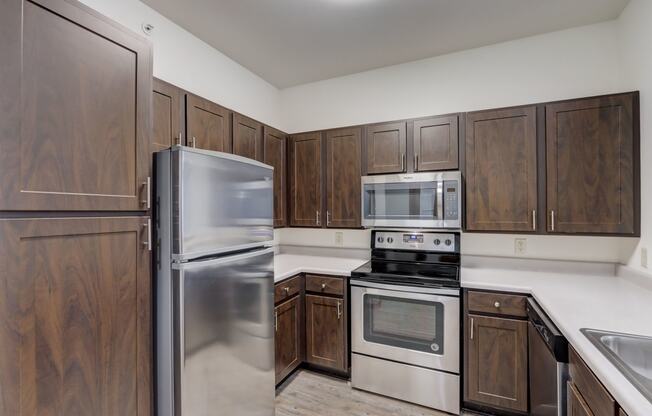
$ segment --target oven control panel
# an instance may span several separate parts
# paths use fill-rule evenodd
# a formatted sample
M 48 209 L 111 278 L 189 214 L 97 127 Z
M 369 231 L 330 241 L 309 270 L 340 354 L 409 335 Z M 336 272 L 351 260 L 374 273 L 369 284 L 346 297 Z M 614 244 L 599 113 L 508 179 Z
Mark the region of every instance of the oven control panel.
M 372 235 L 372 247 L 382 249 L 394 249 L 426 251 L 455 252 L 459 250 L 459 233 L 448 233 L 409 231 L 375 231 Z

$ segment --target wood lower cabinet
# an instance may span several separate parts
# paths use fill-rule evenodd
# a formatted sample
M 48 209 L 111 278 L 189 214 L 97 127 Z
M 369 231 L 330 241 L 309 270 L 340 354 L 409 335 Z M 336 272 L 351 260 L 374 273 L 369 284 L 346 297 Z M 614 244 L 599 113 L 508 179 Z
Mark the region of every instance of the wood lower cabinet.
M 0 415 L 132 415 L 147 416 L 152 414 L 152 340 L 150 253 L 146 246 L 148 217 L 118 217 L 114 218 L 14 219 L 0 221 L 0 262 L 4 265 L 0 271 L 0 336 L 0 389 L 3 393 L 0 402 Z
M 301 226 L 314 227 L 322 225 L 322 170 L 321 155 L 322 141 L 320 132 L 297 135 L 290 137 L 289 160 L 290 192 L 290 226 Z
M 330 130 L 326 134 L 326 197 L 326 227 L 340 227 L 359 228 L 361 224 L 361 128 Z
M 287 135 L 284 133 L 271 127 L 265 126 L 263 140 L 263 162 L 274 167 L 274 227 L 284 227 L 287 223 L 287 194 L 286 190 L 287 182 L 286 152 L 287 146 Z
M 0 210 L 37 211 L 112 211 L 136 211 L 149 209 L 143 203 L 150 166 L 151 99 L 152 89 L 151 43 L 75 1 L 7 0 L 2 2 L 0 17 L 0 91 L 0 205 Z
M 338 371 L 347 371 L 346 349 L 345 342 L 345 326 L 344 299 L 306 294 L 306 362 Z
M 302 351 L 301 347 L 302 335 L 302 314 L 301 310 L 302 306 L 300 295 L 296 295 L 292 298 L 275 307 L 275 364 L 276 384 L 281 381 L 302 363 Z
M 449 170 L 459 169 L 459 139 L 458 116 L 454 115 L 413 121 L 413 170 L 417 172 L 426 171 Z
M 366 126 L 365 129 L 365 143 L 366 151 L 365 166 L 367 174 L 394 173 L 406 172 L 407 167 L 406 140 L 406 133 L 407 127 L 405 122 L 398 122 Z
M 233 113 L 233 153 L 242 156 L 259 161 L 263 161 L 263 128 L 262 124 L 241 114 Z
M 532 232 L 536 231 L 537 189 L 537 139 L 536 108 L 532 107 L 485 111 L 466 114 L 466 229 L 470 231 L 491 231 Z
M 184 93 L 181 89 L 173 85 L 158 79 L 154 79 L 153 88 L 152 105 L 153 127 L 151 144 L 153 153 L 170 147 L 177 144 L 185 144 L 184 137 L 185 124 L 183 107 Z
M 547 181 L 548 231 L 558 233 L 585 233 L 634 235 L 639 232 L 638 217 L 638 152 L 634 145 L 638 143 L 638 135 L 636 125 L 638 110 L 638 93 L 568 101 L 546 105 Z
M 586 402 L 572 382 L 567 382 L 567 416 L 594 416 Z
M 188 145 L 194 147 L 202 149 L 230 153 L 232 152 L 231 128 L 231 118 L 229 110 L 210 101 L 192 94 L 186 94 L 186 103 L 187 137 Z

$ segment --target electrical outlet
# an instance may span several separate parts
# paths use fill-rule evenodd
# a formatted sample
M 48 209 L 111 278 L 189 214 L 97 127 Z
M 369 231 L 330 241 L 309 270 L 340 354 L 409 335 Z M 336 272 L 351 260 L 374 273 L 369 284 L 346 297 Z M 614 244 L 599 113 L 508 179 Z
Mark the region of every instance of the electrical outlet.
M 343 232 L 335 232 L 335 245 L 339 246 L 343 246 Z
M 646 247 L 642 247 L 644 248 L 641 248 L 641 266 L 645 268 L 649 267 L 648 266 L 648 252 Z
M 523 238 L 516 238 L 514 241 L 514 250 L 516 255 L 520 255 L 521 256 L 526 254 L 527 250 L 527 239 Z

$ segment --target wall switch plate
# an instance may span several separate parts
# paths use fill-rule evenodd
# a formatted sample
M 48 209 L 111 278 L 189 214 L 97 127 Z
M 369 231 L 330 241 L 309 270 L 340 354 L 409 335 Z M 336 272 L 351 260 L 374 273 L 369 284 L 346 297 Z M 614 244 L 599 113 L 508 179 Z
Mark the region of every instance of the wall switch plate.
M 343 244 L 343 232 L 335 232 L 335 245 L 340 246 L 344 245 Z
M 514 241 L 514 250 L 516 255 L 525 255 L 527 251 L 527 239 L 523 238 L 516 238 Z
M 648 266 L 648 252 L 646 247 L 642 247 L 641 250 L 641 266 L 645 268 L 649 267 Z

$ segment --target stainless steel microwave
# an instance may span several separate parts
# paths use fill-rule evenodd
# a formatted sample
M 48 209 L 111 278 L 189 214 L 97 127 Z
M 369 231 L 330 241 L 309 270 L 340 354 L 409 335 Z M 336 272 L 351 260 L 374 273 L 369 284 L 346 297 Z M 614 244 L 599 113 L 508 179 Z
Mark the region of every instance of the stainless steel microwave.
M 449 229 L 461 229 L 461 173 L 457 171 L 435 172 L 406 174 L 362 176 L 362 226 L 367 227 L 399 227 Z

